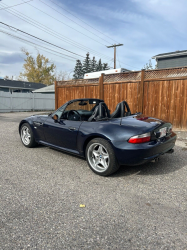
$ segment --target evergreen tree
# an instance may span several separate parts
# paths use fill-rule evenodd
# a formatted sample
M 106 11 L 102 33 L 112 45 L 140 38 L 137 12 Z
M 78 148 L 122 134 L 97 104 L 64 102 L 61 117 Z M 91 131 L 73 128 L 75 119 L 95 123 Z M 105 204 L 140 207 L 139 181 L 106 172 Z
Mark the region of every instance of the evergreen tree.
M 76 79 L 82 79 L 83 77 L 83 73 L 82 64 L 80 60 L 77 60 L 76 63 L 75 67 L 74 72 L 73 78 Z
M 94 56 L 92 60 L 90 60 L 89 53 L 89 51 L 86 55 L 86 57 L 82 63 L 81 62 L 80 60 L 77 60 L 75 65 L 73 78 L 76 79 L 83 79 L 85 73 L 96 72 L 96 71 L 109 70 L 110 68 L 107 62 L 102 64 L 101 59 L 99 59 L 98 64 Z
M 97 60 L 96 62 L 95 58 L 94 56 L 91 62 L 91 72 L 95 72 L 96 70 L 97 64 Z
M 110 68 L 108 65 L 108 63 L 103 63 L 103 70 L 109 70 Z
M 88 73 L 92 72 L 91 71 L 91 61 L 89 55 L 89 51 L 86 55 L 86 57 L 83 62 L 82 71 L 83 69 L 83 74 Z
M 96 69 L 96 71 L 102 71 L 103 70 L 103 66 L 101 60 L 102 59 L 99 59 Z

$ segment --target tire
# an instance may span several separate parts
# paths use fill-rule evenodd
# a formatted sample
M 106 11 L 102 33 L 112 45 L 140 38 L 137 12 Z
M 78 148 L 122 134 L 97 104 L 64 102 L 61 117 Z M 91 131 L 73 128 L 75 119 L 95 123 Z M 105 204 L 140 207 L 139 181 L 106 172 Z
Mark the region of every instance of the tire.
M 34 147 L 38 144 L 35 141 L 33 133 L 31 128 L 29 124 L 27 123 L 25 123 L 21 126 L 20 133 L 21 140 L 24 146 L 30 148 Z
M 110 175 L 115 172 L 119 169 L 119 165 L 116 159 L 113 148 L 112 147 L 109 142 L 104 139 L 100 138 L 94 138 L 96 139 L 92 139 L 88 144 L 86 148 L 86 159 L 89 166 L 93 172 L 97 174 L 102 176 L 106 176 Z

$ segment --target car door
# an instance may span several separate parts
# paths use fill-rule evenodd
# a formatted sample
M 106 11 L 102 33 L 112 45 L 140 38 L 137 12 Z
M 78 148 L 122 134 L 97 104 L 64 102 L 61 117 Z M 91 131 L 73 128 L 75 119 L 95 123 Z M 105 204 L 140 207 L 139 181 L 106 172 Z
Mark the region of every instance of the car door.
M 46 140 L 46 142 L 58 147 L 66 149 L 73 150 L 77 151 L 77 137 L 80 125 L 81 125 L 82 121 L 75 121 L 63 119 L 58 120 L 60 121 L 55 121 L 51 116 L 45 121 L 44 128 L 44 132 Z
M 34 134 L 35 139 L 38 141 L 38 140 L 43 141 L 45 141 L 44 133 L 43 129 L 43 125 L 44 121 L 45 120 L 47 116 L 46 116 L 44 120 L 44 118 L 42 119 L 41 117 L 35 116 L 33 120 Z

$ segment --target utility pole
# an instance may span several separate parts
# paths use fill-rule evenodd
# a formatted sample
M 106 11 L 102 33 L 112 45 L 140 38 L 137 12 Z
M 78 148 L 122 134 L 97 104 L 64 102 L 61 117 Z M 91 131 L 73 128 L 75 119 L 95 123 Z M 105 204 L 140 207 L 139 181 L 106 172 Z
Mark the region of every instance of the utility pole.
M 107 48 L 114 48 L 114 69 L 116 69 L 116 47 L 119 46 L 123 46 L 123 44 L 115 44 L 111 46 L 107 46 Z

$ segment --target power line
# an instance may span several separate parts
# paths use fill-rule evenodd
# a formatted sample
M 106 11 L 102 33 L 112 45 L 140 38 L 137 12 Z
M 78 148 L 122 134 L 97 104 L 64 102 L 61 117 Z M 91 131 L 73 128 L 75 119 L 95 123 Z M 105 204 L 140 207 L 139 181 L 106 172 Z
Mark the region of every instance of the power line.
M 32 1 L 34 0 L 29 0 L 29 1 L 21 3 L 15 5 L 2 8 L 0 10 L 4 10 L 7 9 L 20 5 L 27 3 L 31 1 Z
M 105 46 L 106 45 L 88 36 L 74 28 L 69 25 L 68 24 L 61 21 L 45 12 L 38 8 L 28 3 L 27 4 L 40 11 L 48 16 L 61 23 L 72 29 L 85 36 L 96 42 L 101 44 Z
M 102 54 L 102 57 L 109 58 L 111 57 L 107 56 L 106 56 L 101 53 L 100 53 L 85 46 L 77 43 L 77 46 L 74 41 L 68 38 L 64 36 L 61 35 L 61 34 L 54 31 L 50 31 L 50 30 L 52 30 L 48 28 L 48 27 L 29 17 L 26 19 L 30 18 L 28 19 L 34 20 L 32 21 L 24 20 L 27 18 L 21 18 L 20 15 L 28 17 L 25 15 L 24 15 L 20 12 L 13 10 L 4 10 L 6 11 L 13 15 L 14 15 L 19 18 L 32 25 L 40 29 L 41 30 L 42 30 L 51 35 L 52 35 L 51 33 L 53 33 L 53 35 L 54 36 L 61 40 L 63 40 L 56 36 L 59 36 L 64 37 L 66 38 L 62 38 L 67 40 L 65 42 L 73 44 L 73 46 L 74 46 L 82 50 L 86 51 L 91 50 L 89 51 L 94 51 L 95 54 L 100 54 L 100 57 Z M 125 63 L 121 62 L 124 65 L 126 65 L 133 68 L 137 68 L 136 67 L 129 65 Z M 18 13 L 20 14 L 18 15 L 19 14 L 14 14 L 12 13 L 13 11 Z M 39 28 L 38 25 L 40 26 L 44 26 L 41 28 Z M 49 31 L 43 30 L 45 29 L 48 29 Z M 3 3 L 0 4 L 4 4 L 2 5 L 7 6 Z M 54 35 L 55 32 L 58 35 Z M 36 22 L 37 24 L 37 25 L 35 24 Z M 83 57 L 82 55 L 81 57 Z M 67 41 L 68 40 L 70 41 Z
M 117 50 L 116 52 L 116 56 L 119 63 L 120 69 L 121 67 L 121 65 L 118 57 Z
M 61 15 L 72 21 L 74 23 L 86 30 L 94 35 L 96 35 L 96 34 L 90 31 L 90 30 L 79 24 L 70 18 L 58 11 L 52 7 L 41 0 L 38 0 L 47 6 L 55 11 Z M 97 35 L 97 38 L 99 38 L 108 43 L 108 41 Z
M 2 30 L 0 30 L 0 32 L 4 33 L 20 40 L 25 41 L 27 42 L 35 45 L 46 49 L 54 52 L 65 56 L 69 58 L 71 58 L 77 60 L 78 58 L 73 57 L 62 53 L 58 51 L 52 50 L 54 49 L 48 48 L 43 46 L 30 41 L 22 38 L 23 37 L 19 37 L 12 34 L 4 31 Z
M 2 22 L 0 22 L 2 24 L 6 26 L 14 29 L 20 32 L 28 35 L 29 36 L 33 37 L 37 39 L 53 46 L 61 49 L 73 54 L 84 58 L 85 57 L 78 54 L 63 48 L 57 45 L 51 43 L 43 39 L 37 37 L 21 30 L 9 25 Z
M 57 51 L 51 50 L 51 49 L 40 45 L 27 40 L 22 38 L 9 33 L 2 30 L 0 30 L 0 32 L 1 32 L 12 37 L 17 40 L 21 40 L 21 41 L 35 45 L 39 47 L 44 48 L 43 50 L 45 50 L 43 51 L 50 50 L 46 52 L 48 52 L 55 55 L 60 57 L 66 59 L 73 61 L 75 60 L 73 60 L 62 56 L 58 55 L 61 54 L 68 57 L 73 58 L 77 60 L 78 59 L 64 54 Z M 50 51 L 56 52 L 54 53 L 58 53 L 59 54 L 55 54 Z
M 97 29 L 87 23 L 78 17 L 74 15 L 69 11 L 65 9 L 53 1 L 52 0 L 48 0 L 50 1 L 54 4 L 56 5 L 71 15 L 79 20 L 84 23 L 88 26 L 95 30 L 103 35 L 107 37 L 115 42 L 116 42 L 114 39 L 108 36 Z
M 64 36 L 59 33 L 52 30 L 46 26 L 25 15 L 18 11 L 12 10 L 4 10 L 11 14 L 28 23 L 34 26 L 39 29 L 44 31 L 49 34 L 52 35 L 61 40 L 71 44 L 76 47 L 87 52 L 90 51 L 95 54 L 101 56 L 101 57 L 110 58 L 110 57 L 98 52 L 83 45 L 75 42 L 72 40 Z M 60 36 L 61 38 L 58 37 Z M 47 32 L 46 30 L 47 28 Z M 20 14 L 17 14 L 18 13 Z M 41 27 L 38 27 L 39 26 Z
M 107 48 L 114 48 L 114 69 L 116 69 L 116 47 L 121 46 L 123 46 L 123 44 L 115 44 L 111 46 L 107 46 Z
M 117 46 L 121 46 L 124 44 L 116 44 L 118 45 L 115 44 L 111 46 L 107 46 L 107 48 L 111 48 L 114 47 L 114 70 L 116 67 L 116 53 L 117 55 L 116 48 Z M 125 63 L 121 62 L 121 64 L 126 65 L 130 67 L 138 69 L 138 68 L 132 66 Z

